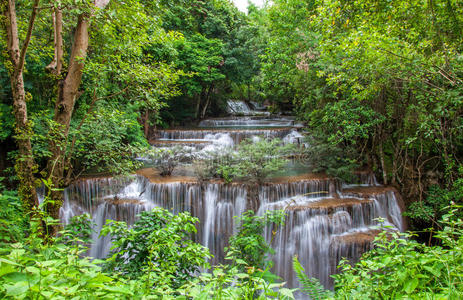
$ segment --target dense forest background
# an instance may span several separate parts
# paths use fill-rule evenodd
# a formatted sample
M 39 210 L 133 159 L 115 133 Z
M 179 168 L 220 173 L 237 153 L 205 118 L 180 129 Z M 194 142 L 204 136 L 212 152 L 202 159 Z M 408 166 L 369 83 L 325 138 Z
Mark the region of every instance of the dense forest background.
M 22 208 L 14 207 L 33 219 L 40 216 L 36 187 L 45 182 L 51 199 L 43 209 L 50 217 L 57 218 L 62 199 L 61 190 L 85 173 L 130 173 L 140 165 L 133 158 L 147 147 L 157 129 L 194 124 L 203 118 L 225 115 L 226 100 L 233 99 L 266 103 L 272 113 L 294 114 L 305 123 L 311 146 L 308 150 L 315 170 L 340 178 L 360 169 L 372 169 L 383 184 L 397 186 L 405 200 L 410 228 L 420 232 L 418 240 L 447 250 L 461 243 L 458 231 L 442 233 L 449 223 L 449 210 L 454 218 L 460 217 L 459 209 L 451 210 L 448 205 L 462 205 L 463 190 L 463 3 L 457 0 L 397 1 L 276 0 L 262 8 L 250 5 L 247 14 L 240 12 L 229 0 L 157 0 L 99 0 L 95 1 L 3 0 L 0 4 L 1 16 L 0 63 L 0 170 L 2 206 L 20 199 Z M 15 220 L 1 224 L 3 242 L 19 241 L 25 225 Z M 50 233 L 58 230 L 56 226 L 39 222 L 37 226 Z M 419 284 L 414 281 L 408 283 L 407 291 Z

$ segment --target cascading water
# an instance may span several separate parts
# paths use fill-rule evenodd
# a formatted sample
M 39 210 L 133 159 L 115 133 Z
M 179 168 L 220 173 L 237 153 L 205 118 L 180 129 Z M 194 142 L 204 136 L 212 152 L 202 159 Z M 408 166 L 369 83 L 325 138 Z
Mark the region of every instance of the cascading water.
M 251 109 L 246 102 L 238 100 L 230 100 L 228 101 L 227 102 L 227 112 L 232 115 L 266 115 L 270 114 L 268 112 L 251 110 Z
M 294 120 L 291 118 L 287 118 L 283 117 L 279 118 L 273 118 L 251 117 L 232 117 L 234 118 L 218 119 L 210 119 L 204 120 L 199 123 L 199 127 L 204 128 L 216 128 L 223 127 L 230 128 L 239 127 L 243 128 L 250 127 L 289 127 L 294 125 Z
M 87 213 L 91 214 L 95 224 L 93 238 L 94 242 L 91 247 L 90 252 L 91 257 L 100 258 L 104 257 L 109 253 L 110 243 L 110 237 L 98 237 L 102 227 L 108 220 L 124 220 L 130 225 L 136 221 L 136 216 L 143 211 L 151 209 L 157 206 L 165 208 L 174 213 L 186 211 L 199 218 L 197 241 L 208 247 L 214 256 L 213 263 L 224 262 L 223 248 L 227 245 L 228 239 L 237 228 L 234 217 L 242 214 L 246 207 L 246 201 L 247 189 L 241 185 L 226 185 L 215 183 L 205 184 L 180 182 L 152 183 L 147 179 L 141 176 L 132 179 L 116 180 L 110 178 L 82 180 L 72 185 L 65 190 L 65 200 L 61 212 L 61 220 L 66 225 L 72 216 Z
M 297 255 L 301 263 L 306 269 L 309 276 L 318 278 L 325 287 L 332 287 L 330 275 L 334 273 L 337 264 L 343 255 L 354 261 L 358 259 L 365 249 L 369 250 L 370 244 L 363 242 L 358 247 L 353 243 L 345 243 L 342 236 L 349 236 L 351 242 L 358 235 L 364 236 L 366 232 L 373 232 L 378 224 L 377 218 L 381 217 L 385 219 L 387 225 L 393 226 L 400 230 L 404 229 L 396 192 L 385 188 L 380 189 L 375 186 L 374 191 L 370 191 L 366 188 L 359 192 L 354 190 L 344 192 L 338 190 L 338 197 L 333 198 L 329 197 L 300 197 L 288 198 L 275 202 L 263 202 L 259 213 L 271 209 L 286 209 L 287 215 L 285 226 L 278 228 L 269 228 L 266 232 L 266 239 L 270 241 L 276 252 L 274 256 L 275 273 L 280 276 L 292 286 L 299 286 L 292 267 L 292 258 Z
M 224 250 L 230 237 L 238 228 L 234 217 L 241 215 L 247 208 L 255 208 L 261 215 L 265 210 L 285 209 L 287 213 L 285 225 L 278 228 L 266 228 L 265 236 L 275 250 L 273 271 L 292 287 L 300 285 L 292 268 L 292 257 L 297 255 L 309 276 L 316 277 L 327 287 L 333 287 L 330 275 L 336 272 L 336 265 L 343 256 L 355 262 L 363 252 L 371 248 L 373 238 L 377 234 L 378 216 L 399 230 L 404 230 L 401 213 L 400 197 L 394 189 L 379 186 L 374 176 L 369 172 L 357 172 L 351 182 L 343 183 L 326 177 L 306 174 L 276 178 L 259 186 L 255 200 L 250 197 L 249 188 L 245 183 L 226 184 L 221 182 L 197 182 L 174 177 L 167 180 L 148 179 L 142 176 L 122 179 L 101 178 L 78 181 L 65 190 L 65 201 L 61 211 L 62 222 L 67 223 L 72 216 L 86 212 L 91 214 L 95 223 L 95 241 L 90 250 L 90 256 L 101 258 L 108 254 L 110 246 L 109 237 L 99 238 L 99 232 L 107 219 L 124 220 L 130 225 L 136 221 L 136 214 L 159 205 L 175 213 L 187 211 L 200 220 L 195 240 L 208 247 L 214 256 L 211 260 L 211 264 L 224 263 Z M 282 139 L 286 142 L 301 143 L 302 135 L 293 127 L 285 127 L 295 122 L 290 118 L 276 120 L 259 117 L 236 117 L 221 119 L 204 120 L 200 125 L 209 129 L 159 130 L 154 145 L 182 144 L 194 148 L 197 154 L 222 151 L 226 148 L 231 149 L 245 138 L 255 139 L 259 136 Z M 218 129 L 214 127 L 231 127 L 234 129 Z
M 236 145 L 243 140 L 255 136 L 262 136 L 266 138 L 283 138 L 292 132 L 292 128 L 282 127 L 284 128 L 258 129 L 225 129 L 215 130 L 211 129 L 195 130 L 187 129 L 189 130 L 178 130 L 174 129 L 166 130 L 160 130 L 156 133 L 159 135 L 158 141 L 168 141 L 191 142 L 206 142 L 211 141 L 206 139 L 206 137 L 210 137 L 219 133 L 228 134 Z

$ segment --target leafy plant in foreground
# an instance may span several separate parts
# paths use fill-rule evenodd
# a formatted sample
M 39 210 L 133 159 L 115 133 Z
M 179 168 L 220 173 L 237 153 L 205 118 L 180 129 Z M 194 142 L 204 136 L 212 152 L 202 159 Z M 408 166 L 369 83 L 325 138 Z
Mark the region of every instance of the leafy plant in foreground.
M 272 225 L 283 225 L 285 215 L 283 210 L 266 211 L 263 216 L 256 215 L 251 210 L 244 213 L 239 217 L 240 225 L 237 234 L 231 237 L 229 243 L 230 245 L 228 249 L 227 258 L 230 259 L 236 263 L 242 261 L 249 267 L 259 268 L 263 270 L 270 265 L 270 261 L 266 254 L 273 252 L 272 249 L 265 239 L 264 235 L 264 227 Z
M 342 273 L 334 275 L 335 283 L 336 298 L 343 299 L 347 298 L 354 299 L 374 299 L 383 298 L 396 299 L 400 298 L 417 299 L 461 299 L 463 295 L 463 284 L 461 278 L 463 271 L 463 221 L 456 216 L 460 207 L 450 207 L 449 212 L 442 217 L 443 230 L 437 232 L 436 237 L 441 241 L 442 245 L 436 246 L 427 246 L 412 239 L 412 234 L 387 233 L 382 231 L 375 241 L 375 248 L 364 254 L 361 260 L 354 267 L 345 261 L 341 265 Z
M 293 256 L 293 266 L 297 276 L 302 285 L 301 290 L 311 298 L 309 299 L 319 300 L 332 298 L 335 294 L 331 291 L 325 289 L 318 279 L 314 278 L 309 278 L 305 273 L 304 269 L 298 260 L 297 256 Z
M 190 283 L 184 286 L 184 293 L 196 299 L 295 299 L 293 294 L 296 289 L 289 289 L 284 287 L 285 283 L 273 283 L 278 277 L 270 273 L 271 263 L 267 256 L 272 250 L 263 237 L 264 227 L 274 224 L 277 225 L 282 225 L 284 220 L 284 212 L 280 210 L 275 211 L 267 211 L 264 216 L 257 216 L 251 211 L 245 212 L 240 218 L 240 225 L 238 233 L 234 235 L 230 238 L 228 251 L 226 259 L 231 260 L 231 264 L 225 266 L 221 265 L 213 267 L 212 273 L 204 273 Z
M 125 282 L 120 278 L 113 278 L 103 273 L 99 265 L 101 261 L 81 256 L 86 249 L 80 245 L 84 242 L 77 237 L 72 238 L 75 243 L 64 244 L 59 242 L 59 238 L 55 244 L 51 239 L 47 244 L 36 232 L 32 231 L 27 239 L 17 243 L 5 245 L 0 252 L 0 298 L 5 299 L 68 299 L 78 297 L 84 299 L 121 299 L 133 297 L 136 290 L 129 285 L 134 283 Z M 35 228 L 40 227 L 35 223 L 42 222 L 34 218 L 30 227 Z M 67 236 L 62 231 L 61 236 Z
M 111 255 L 107 260 L 106 269 L 118 272 L 125 277 L 135 279 L 145 275 L 144 279 L 147 286 L 163 287 L 167 289 L 178 288 L 193 278 L 196 272 L 203 268 L 208 268 L 207 260 L 210 256 L 208 249 L 192 241 L 192 234 L 196 233 L 195 223 L 199 222 L 197 218 L 192 217 L 186 211 L 175 215 L 162 208 L 156 208 L 151 211 L 141 213 L 137 222 L 129 229 L 126 223 L 113 221 L 102 228 L 101 235 L 111 234 L 113 245 Z
M 11 191 L 4 189 L 0 183 L 0 246 L 4 243 L 11 243 L 16 242 L 22 239 L 26 230 L 28 226 L 21 204 L 16 191 Z
M 255 268 L 251 267 L 242 271 L 239 266 L 224 266 L 220 265 L 215 267 L 212 273 L 203 273 L 182 288 L 181 293 L 194 299 L 210 299 L 219 300 L 250 299 L 295 299 L 293 294 L 296 289 L 289 289 L 284 287 L 285 283 L 272 283 L 264 278 L 267 273 Z

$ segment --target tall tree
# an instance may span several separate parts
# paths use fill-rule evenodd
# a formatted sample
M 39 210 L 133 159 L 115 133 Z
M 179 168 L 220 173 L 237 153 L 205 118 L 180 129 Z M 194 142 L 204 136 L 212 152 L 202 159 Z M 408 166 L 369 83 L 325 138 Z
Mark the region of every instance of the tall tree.
M 62 204 L 62 193 L 58 188 L 63 187 L 65 171 L 68 163 L 66 156 L 66 149 L 72 115 L 77 98 L 79 97 L 78 92 L 82 81 L 82 77 L 89 44 L 89 37 L 90 19 L 97 9 L 104 9 L 110 0 L 95 0 L 94 6 L 79 14 L 74 34 L 70 58 L 64 79 L 59 82 L 58 91 L 53 120 L 56 122 L 57 130 L 54 135 L 50 140 L 50 150 L 52 154 L 48 164 L 48 175 L 52 185 L 51 197 L 51 201 L 47 208 L 51 216 L 55 218 L 59 218 L 59 210 Z M 61 15 L 60 8 L 56 6 L 55 11 L 55 36 L 58 40 L 61 35 L 62 23 L 62 18 L 57 16 Z M 55 49 L 57 64 L 57 72 L 60 64 L 62 54 L 61 43 L 56 41 Z
M 15 120 L 15 137 L 19 150 L 19 154 L 16 160 L 16 171 L 19 178 L 19 193 L 22 200 L 23 204 L 28 211 L 38 206 L 38 201 L 34 174 L 37 169 L 33 156 L 31 142 L 31 136 L 32 134 L 31 125 L 28 119 L 27 105 L 27 101 L 30 95 L 26 94 L 24 83 L 24 68 L 27 50 L 31 40 L 35 22 L 39 9 L 39 0 L 33 1 L 29 18 L 27 33 L 21 47 L 19 37 L 15 1 L 13 0 L 3 0 L 0 5 L 4 19 L 2 23 L 4 31 L 6 35 L 9 64 L 8 69 L 10 77 L 11 87 L 13 98 L 13 109 Z

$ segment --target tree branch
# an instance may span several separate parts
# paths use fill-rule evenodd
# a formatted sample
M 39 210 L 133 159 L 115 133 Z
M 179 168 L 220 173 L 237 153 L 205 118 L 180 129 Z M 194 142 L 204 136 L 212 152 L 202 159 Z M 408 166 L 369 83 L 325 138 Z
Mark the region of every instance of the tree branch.
M 27 34 L 22 47 L 21 50 L 20 57 L 18 63 L 18 70 L 23 70 L 27 49 L 29 45 L 32 35 L 32 33 L 36 17 L 39 10 L 39 9 L 38 5 L 40 0 L 35 0 L 33 5 L 33 9 L 30 17 L 29 22 Z

